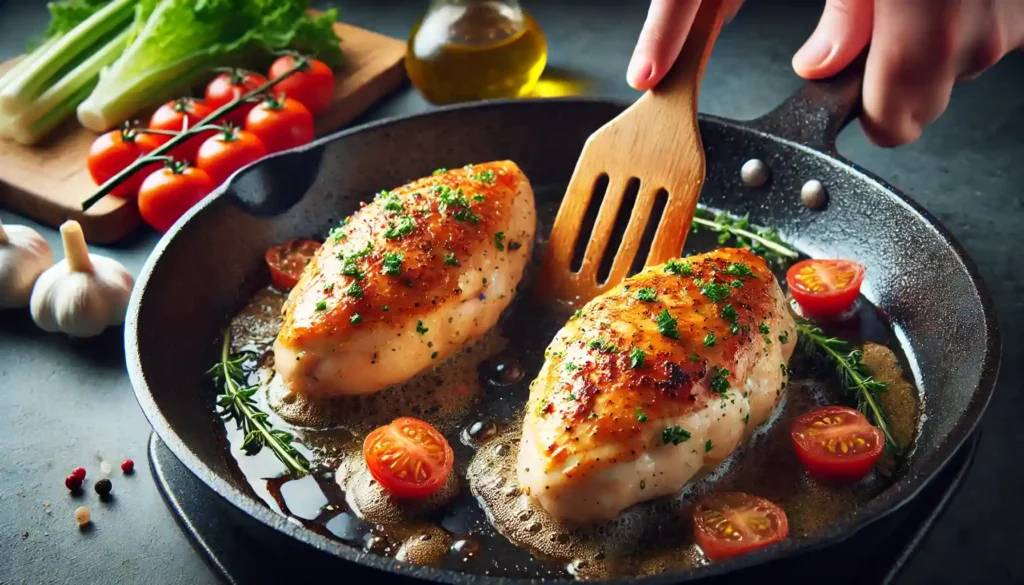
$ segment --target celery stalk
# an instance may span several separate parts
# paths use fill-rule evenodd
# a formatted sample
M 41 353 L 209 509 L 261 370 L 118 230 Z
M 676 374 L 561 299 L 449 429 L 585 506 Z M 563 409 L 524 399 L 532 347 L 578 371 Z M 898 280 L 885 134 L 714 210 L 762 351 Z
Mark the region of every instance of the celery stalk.
M 0 91 L 10 83 L 10 81 L 23 74 L 32 67 L 38 60 L 43 51 L 44 51 L 55 43 L 57 39 L 53 38 L 48 40 L 34 51 L 24 56 L 15 63 L 15 65 L 5 72 L 0 78 Z

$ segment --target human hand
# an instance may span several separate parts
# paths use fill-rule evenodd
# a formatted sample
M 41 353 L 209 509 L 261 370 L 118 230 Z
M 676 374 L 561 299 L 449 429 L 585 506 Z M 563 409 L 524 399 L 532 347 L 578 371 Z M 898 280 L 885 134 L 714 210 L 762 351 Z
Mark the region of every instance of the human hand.
M 861 124 L 870 141 L 887 148 L 912 142 L 946 110 L 954 82 L 976 76 L 1024 43 L 1024 0 L 826 0 L 823 14 L 813 34 L 793 57 L 792 63 L 796 73 L 807 80 L 832 77 L 850 64 L 870 44 L 862 89 Z M 627 72 L 627 82 L 639 91 L 652 88 L 662 79 L 678 56 L 701 0 L 653 0 Z M 723 0 L 728 4 L 727 19 L 732 19 L 743 0 Z

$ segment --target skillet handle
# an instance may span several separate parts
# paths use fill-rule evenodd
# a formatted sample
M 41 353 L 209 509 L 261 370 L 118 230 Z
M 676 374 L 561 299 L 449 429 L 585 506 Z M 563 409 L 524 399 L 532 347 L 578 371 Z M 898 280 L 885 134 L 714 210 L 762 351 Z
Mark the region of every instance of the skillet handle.
M 867 51 L 833 78 L 808 82 L 781 104 L 767 114 L 746 123 L 748 127 L 830 154 L 836 154 L 836 140 L 839 134 L 861 112 L 861 93 Z

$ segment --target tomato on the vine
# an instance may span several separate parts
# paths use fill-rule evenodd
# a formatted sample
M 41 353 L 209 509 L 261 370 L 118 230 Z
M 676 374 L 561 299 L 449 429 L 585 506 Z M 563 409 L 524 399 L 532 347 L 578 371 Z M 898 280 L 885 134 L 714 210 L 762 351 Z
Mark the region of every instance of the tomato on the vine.
M 769 500 L 741 492 L 715 493 L 700 501 L 694 508 L 693 515 L 695 539 L 709 560 L 720 560 L 740 555 L 782 540 L 788 536 L 788 520 L 784 511 Z
M 445 485 L 454 463 L 453 450 L 445 438 L 429 423 L 410 417 L 402 417 L 371 432 L 364 441 L 363 454 L 371 475 L 388 493 L 397 498 L 427 498 Z
M 87 168 L 92 179 L 97 186 L 106 182 L 148 152 L 144 137 L 152 135 L 141 134 L 135 129 L 127 127 L 108 132 L 97 137 L 91 145 L 87 160 Z M 153 163 L 137 171 L 130 177 L 112 190 L 111 194 L 119 197 L 128 198 L 135 196 L 145 178 L 159 168 L 159 164 Z
M 289 97 L 280 98 L 269 97 L 248 112 L 245 124 L 245 129 L 257 135 L 263 142 L 269 153 L 277 152 L 305 144 L 313 140 L 314 136 L 313 118 L 309 111 L 300 103 Z
M 857 298 L 865 275 L 865 266 L 853 261 L 838 259 L 809 259 L 794 264 L 787 272 L 787 282 L 789 290 L 807 317 L 825 318 L 840 316 L 850 308 Z
M 289 290 L 296 285 L 303 271 L 322 244 L 313 240 L 295 239 L 272 247 L 266 251 L 265 259 L 271 274 L 272 283 L 278 290 Z
M 205 171 L 180 162 L 172 162 L 163 168 L 154 172 L 145 179 L 140 187 L 138 203 L 140 213 L 145 221 L 160 232 L 166 232 L 180 217 L 212 191 L 214 186 L 209 176 Z
M 228 126 L 221 131 L 206 140 L 200 147 L 196 156 L 196 166 L 207 172 L 214 184 L 218 186 L 237 170 L 261 158 L 266 155 L 266 149 L 261 140 L 254 133 Z
M 212 113 L 213 109 L 203 102 L 189 97 L 185 97 L 165 103 L 156 110 L 151 117 L 149 125 L 150 129 L 172 132 L 180 132 L 186 128 L 191 128 Z M 203 141 L 216 132 L 212 130 L 199 133 L 174 148 L 169 154 L 178 160 L 194 161 L 195 155 Z M 154 141 L 163 144 L 170 140 L 172 136 L 158 135 L 154 134 Z
M 844 406 L 827 406 L 801 415 L 792 423 L 791 436 L 797 455 L 809 473 L 824 479 L 843 481 L 856 481 L 867 475 L 880 455 L 885 445 L 885 435 L 880 429 L 872 425 L 860 411 Z
M 270 89 L 275 96 L 286 96 L 294 99 L 305 106 L 312 115 L 316 116 L 326 111 L 330 106 L 334 95 L 335 83 L 334 75 L 330 68 L 323 62 L 315 59 L 307 59 L 306 65 Z M 275 80 L 294 68 L 296 64 L 296 58 L 291 55 L 285 55 L 278 58 L 272 65 L 269 71 L 269 79 Z
M 221 73 L 209 82 L 205 90 L 205 102 L 213 111 L 267 83 L 267 78 L 258 73 L 236 68 L 232 68 Z M 240 127 L 243 123 L 248 112 L 254 107 L 255 103 L 244 103 L 224 116 L 225 120 Z

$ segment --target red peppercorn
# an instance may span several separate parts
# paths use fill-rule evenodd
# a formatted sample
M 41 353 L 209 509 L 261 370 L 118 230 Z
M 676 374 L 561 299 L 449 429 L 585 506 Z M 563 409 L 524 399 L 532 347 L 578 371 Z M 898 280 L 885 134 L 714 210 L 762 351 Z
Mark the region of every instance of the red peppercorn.
M 134 463 L 132 459 L 125 459 L 121 464 L 121 468 L 124 474 L 132 474 L 134 467 Z
M 65 485 L 67 489 L 73 492 L 77 491 L 81 488 L 82 484 L 82 480 L 74 474 L 68 475 L 65 480 Z
M 72 471 L 72 475 L 76 477 L 80 480 L 84 480 L 86 477 L 86 469 L 83 467 L 77 467 Z

